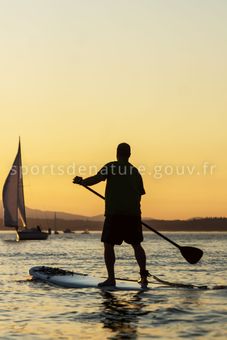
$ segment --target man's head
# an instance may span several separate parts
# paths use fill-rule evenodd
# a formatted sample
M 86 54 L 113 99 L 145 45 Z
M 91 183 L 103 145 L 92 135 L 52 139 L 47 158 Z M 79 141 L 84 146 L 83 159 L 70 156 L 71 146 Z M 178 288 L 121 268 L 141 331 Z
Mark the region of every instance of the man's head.
M 131 152 L 130 145 L 126 143 L 122 143 L 118 145 L 117 150 L 117 159 L 120 160 L 128 160 L 131 154 Z

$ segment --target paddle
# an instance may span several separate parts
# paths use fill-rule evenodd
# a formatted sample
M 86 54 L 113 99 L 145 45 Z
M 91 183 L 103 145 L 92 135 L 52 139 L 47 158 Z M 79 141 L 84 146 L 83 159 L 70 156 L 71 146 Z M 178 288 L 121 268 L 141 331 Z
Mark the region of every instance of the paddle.
M 142 225 L 146 227 L 148 229 L 152 231 L 170 243 L 179 249 L 182 255 L 185 259 L 185 260 L 191 264 L 195 264 L 196 263 L 200 260 L 203 255 L 203 251 L 201 249 L 193 247 L 187 246 L 181 246 L 176 243 L 153 228 L 149 226 L 149 225 L 142 221 Z M 105 197 L 100 194 L 86 185 L 82 185 L 82 186 L 96 195 L 101 198 L 105 200 Z

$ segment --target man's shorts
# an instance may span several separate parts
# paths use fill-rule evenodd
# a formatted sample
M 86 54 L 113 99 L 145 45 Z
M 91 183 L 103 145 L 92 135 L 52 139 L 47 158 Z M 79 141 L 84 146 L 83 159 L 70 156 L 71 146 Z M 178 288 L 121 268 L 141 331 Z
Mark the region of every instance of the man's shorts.
M 120 245 L 124 241 L 129 244 L 140 244 L 143 240 L 141 217 L 139 216 L 116 215 L 110 215 L 105 218 L 103 229 L 101 240 L 103 242 L 115 245 Z

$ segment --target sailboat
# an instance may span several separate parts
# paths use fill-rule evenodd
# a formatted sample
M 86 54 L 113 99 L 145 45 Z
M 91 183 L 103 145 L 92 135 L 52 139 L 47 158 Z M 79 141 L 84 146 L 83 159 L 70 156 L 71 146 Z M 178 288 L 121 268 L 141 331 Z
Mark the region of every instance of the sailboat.
M 9 227 L 15 228 L 16 232 L 16 240 L 42 240 L 47 239 L 48 233 L 41 231 L 40 227 L 34 228 L 27 228 L 26 213 L 24 195 L 23 178 L 22 169 L 21 150 L 20 139 L 17 153 L 11 169 L 6 179 L 3 189 L 3 197 L 4 219 L 4 226 Z M 19 216 L 21 221 L 22 226 L 19 226 Z

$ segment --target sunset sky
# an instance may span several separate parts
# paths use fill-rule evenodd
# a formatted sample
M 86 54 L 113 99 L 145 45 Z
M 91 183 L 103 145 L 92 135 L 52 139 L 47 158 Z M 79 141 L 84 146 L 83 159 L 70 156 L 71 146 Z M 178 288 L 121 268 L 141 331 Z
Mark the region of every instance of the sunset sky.
M 107 162 L 115 159 L 115 150 L 118 143 L 127 141 L 132 147 L 131 163 L 141 167 L 146 193 L 142 201 L 143 216 L 159 218 L 187 218 L 201 216 L 227 216 L 227 158 L 226 154 L 227 140 L 227 1 L 222 0 L 27 0 L 0 0 L 0 106 L 1 122 L 0 145 L 0 187 L 2 187 L 17 151 L 19 136 L 21 137 L 23 162 L 27 172 L 24 177 L 26 205 L 32 208 L 57 211 L 62 211 L 92 216 L 103 212 L 103 202 L 81 187 L 71 184 L 73 176 L 81 174 L 85 177 Z M 93 188 L 103 194 L 105 184 L 100 184 Z

